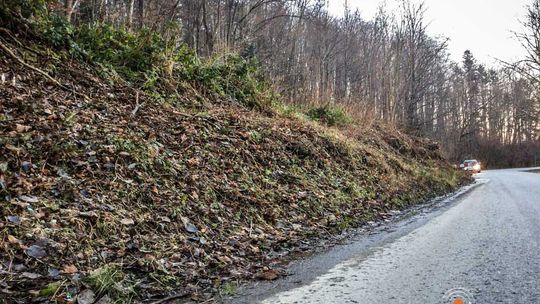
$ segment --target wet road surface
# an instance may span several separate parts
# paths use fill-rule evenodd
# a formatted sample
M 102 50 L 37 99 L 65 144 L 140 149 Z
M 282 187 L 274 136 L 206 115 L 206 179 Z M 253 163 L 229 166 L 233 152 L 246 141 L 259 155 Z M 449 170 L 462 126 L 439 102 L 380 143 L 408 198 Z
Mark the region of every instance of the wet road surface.
M 284 281 L 260 286 L 251 291 L 249 296 L 236 301 L 254 303 L 445 303 L 451 303 L 450 294 L 466 293 L 462 298 L 470 298 L 472 303 L 540 303 L 540 174 L 515 170 L 486 171 L 477 176 L 481 184 L 445 208 L 427 215 L 420 215 L 402 225 L 349 245 L 308 261 L 291 266 L 295 274 Z

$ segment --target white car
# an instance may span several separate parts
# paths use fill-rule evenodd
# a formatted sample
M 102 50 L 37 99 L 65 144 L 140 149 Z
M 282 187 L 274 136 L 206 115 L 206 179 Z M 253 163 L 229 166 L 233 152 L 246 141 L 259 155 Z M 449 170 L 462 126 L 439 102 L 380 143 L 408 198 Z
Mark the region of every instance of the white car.
M 476 160 L 465 160 L 460 166 L 460 168 L 466 171 L 471 171 L 474 173 L 480 173 L 481 171 L 481 163 Z

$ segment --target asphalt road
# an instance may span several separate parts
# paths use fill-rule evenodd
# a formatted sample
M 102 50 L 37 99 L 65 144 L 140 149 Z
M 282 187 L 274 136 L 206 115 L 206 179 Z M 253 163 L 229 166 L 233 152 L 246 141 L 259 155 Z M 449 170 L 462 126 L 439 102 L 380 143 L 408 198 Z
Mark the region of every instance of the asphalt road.
M 472 303 L 540 303 L 540 175 L 519 170 L 498 170 L 481 173 L 477 177 L 482 183 L 444 210 L 411 228 L 397 228 L 397 236 L 380 242 L 373 242 L 377 246 L 348 255 L 347 259 L 332 266 L 312 278 L 272 290 L 267 288 L 264 297 L 251 297 L 248 302 L 273 303 L 436 303 L 452 303 L 451 297 L 459 293 L 464 300 L 470 299 Z M 296 269 L 297 277 L 308 276 L 309 269 L 302 266 Z

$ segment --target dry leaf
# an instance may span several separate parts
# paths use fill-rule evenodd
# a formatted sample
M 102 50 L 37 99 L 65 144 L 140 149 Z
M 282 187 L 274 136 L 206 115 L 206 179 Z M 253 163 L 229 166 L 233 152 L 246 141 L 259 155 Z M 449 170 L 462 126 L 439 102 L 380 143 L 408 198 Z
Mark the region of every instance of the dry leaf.
M 192 166 L 196 166 L 200 165 L 201 159 L 196 157 L 192 158 L 188 160 L 187 161 L 188 165 Z
M 134 225 L 134 220 L 129 218 L 125 218 L 121 220 L 121 223 L 124 225 Z
M 76 266 L 72 265 L 65 265 L 63 269 L 63 273 L 69 274 L 73 274 L 78 272 L 78 268 L 77 270 Z
M 218 260 L 221 262 L 225 264 L 229 264 L 233 262 L 228 256 L 220 256 L 219 255 Z
M 46 256 L 47 256 L 47 254 L 43 248 L 37 245 L 33 245 L 26 249 L 25 252 L 26 254 L 31 257 L 38 259 L 40 259 Z
M 83 291 L 77 296 L 77 303 L 80 304 L 91 304 L 95 302 L 96 295 L 95 294 L 92 290 L 88 289 L 87 289 Z
M 34 216 L 36 219 L 40 219 L 44 217 L 45 217 L 45 213 L 41 211 L 40 211 L 36 213 L 35 212 Z
M 20 275 L 26 278 L 32 279 L 36 279 L 41 277 L 41 275 L 36 273 L 24 272 Z
M 269 270 L 264 270 L 256 274 L 255 278 L 262 280 L 273 280 L 277 279 L 280 275 L 281 274 L 277 271 L 272 269 L 267 269 Z
M 28 203 L 38 203 L 39 201 L 39 199 L 38 198 L 34 196 L 29 196 L 23 195 L 19 197 L 20 200 L 25 202 Z
M 20 124 L 16 124 L 16 131 L 17 133 L 21 133 L 29 131 L 31 128 L 32 127 Z
M 14 244 L 20 244 L 20 240 L 19 240 L 15 237 L 11 235 L 7 235 L 9 236 L 7 238 L 9 243 Z

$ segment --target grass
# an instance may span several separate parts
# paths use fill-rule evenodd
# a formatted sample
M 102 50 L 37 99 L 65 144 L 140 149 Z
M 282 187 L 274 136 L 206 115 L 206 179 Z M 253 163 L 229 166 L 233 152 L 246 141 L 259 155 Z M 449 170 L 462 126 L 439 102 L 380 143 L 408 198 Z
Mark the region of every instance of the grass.
M 236 284 L 233 282 L 225 282 L 220 288 L 220 294 L 224 296 L 233 296 L 237 294 L 238 293 L 238 289 L 237 284 Z
M 118 266 L 112 265 L 106 265 L 91 272 L 89 276 L 85 278 L 85 282 L 95 291 L 98 296 L 106 295 L 112 298 L 115 303 L 131 303 L 136 294 L 134 290 L 134 283 L 128 280 L 126 274 L 123 273 Z

